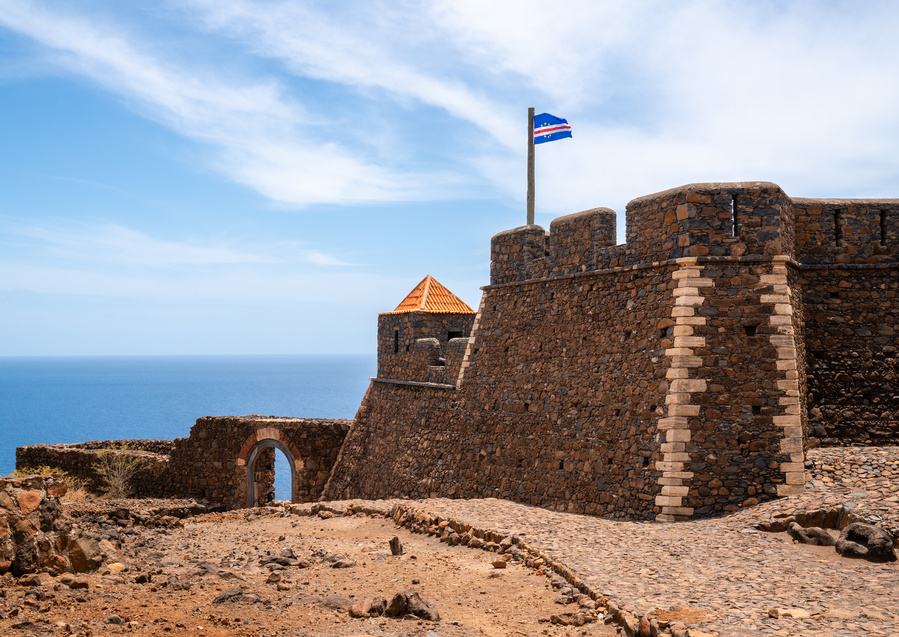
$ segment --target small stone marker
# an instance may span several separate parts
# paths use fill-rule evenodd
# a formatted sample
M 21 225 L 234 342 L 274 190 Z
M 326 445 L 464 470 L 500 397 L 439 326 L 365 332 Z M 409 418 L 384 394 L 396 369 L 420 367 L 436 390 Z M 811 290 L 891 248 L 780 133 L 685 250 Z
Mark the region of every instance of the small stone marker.
M 389 542 L 391 552 L 394 556 L 403 554 L 403 548 L 399 538 L 395 536 Z

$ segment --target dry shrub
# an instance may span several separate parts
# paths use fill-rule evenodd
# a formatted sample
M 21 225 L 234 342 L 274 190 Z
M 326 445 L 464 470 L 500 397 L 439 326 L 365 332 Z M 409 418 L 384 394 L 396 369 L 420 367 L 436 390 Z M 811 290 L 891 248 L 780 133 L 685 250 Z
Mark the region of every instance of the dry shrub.
M 96 460 L 92 467 L 100 475 L 106 485 L 102 488 L 106 496 L 112 498 L 126 498 L 132 493 L 131 480 L 139 465 L 139 459 L 133 455 L 130 447 L 124 443 L 118 447 L 103 449 L 96 454 Z
M 21 478 L 33 475 L 49 475 L 55 478 L 63 480 L 67 487 L 67 494 L 62 499 L 72 499 L 67 497 L 70 493 L 80 491 L 86 493 L 84 481 L 57 467 L 53 467 L 45 465 L 30 467 L 24 467 L 16 470 L 5 477 L 12 478 Z M 84 499 L 83 496 L 78 499 Z

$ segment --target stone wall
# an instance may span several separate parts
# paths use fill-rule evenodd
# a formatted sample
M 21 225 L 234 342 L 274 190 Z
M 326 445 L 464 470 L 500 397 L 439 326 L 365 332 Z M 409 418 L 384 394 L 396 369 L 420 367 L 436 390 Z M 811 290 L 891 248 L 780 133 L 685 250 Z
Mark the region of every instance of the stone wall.
M 631 518 L 678 519 L 732 509 L 802 490 L 810 406 L 816 428 L 820 412 L 841 409 L 846 423 L 821 438 L 834 442 L 897 442 L 896 394 L 894 325 L 897 319 L 895 200 L 879 200 L 868 206 L 855 202 L 843 220 L 853 220 L 832 252 L 848 251 L 865 266 L 835 255 L 833 270 L 821 251 L 803 261 L 802 251 L 822 238 L 813 218 L 819 204 L 807 199 L 796 205 L 778 186 L 763 181 L 726 184 L 695 184 L 634 200 L 628 205 L 627 244 L 613 246 L 614 219 L 608 209 L 597 209 L 554 220 L 550 234 L 538 226 L 524 226 L 495 235 L 491 243 L 491 285 L 485 287 L 479 313 L 455 384 L 427 385 L 380 365 L 323 496 L 328 499 L 362 497 L 500 497 L 564 510 Z M 877 210 L 878 230 L 886 240 L 875 250 L 847 250 L 874 231 L 860 210 Z M 839 367 L 852 368 L 858 390 L 836 373 Z
M 227 508 L 247 507 L 247 462 L 255 457 L 253 481 L 260 502 L 273 490 L 275 451 L 274 447 L 260 448 L 272 443 L 292 457 L 295 464 L 294 502 L 308 502 L 318 498 L 330 473 L 350 424 L 347 420 L 280 418 L 265 416 L 243 416 L 239 417 L 206 417 L 198 419 L 188 437 L 167 441 L 130 440 L 122 441 L 96 441 L 78 444 L 34 445 L 17 448 L 17 468 L 47 466 L 59 469 L 85 481 L 91 490 L 100 490 L 104 482 L 95 469 L 98 454 L 105 449 L 118 449 L 124 443 L 129 449 L 126 453 L 138 461 L 130 484 L 136 497 L 185 497 L 203 499 Z M 152 449 L 162 453 L 153 453 L 142 449 Z M 251 456 L 258 446 L 261 450 Z
M 206 417 L 197 419 L 188 439 L 178 439 L 172 453 L 169 474 L 172 483 L 179 486 L 181 496 L 209 500 L 223 505 L 228 508 L 241 508 L 247 506 L 247 462 L 253 449 L 267 440 L 276 441 L 291 454 L 296 464 L 295 501 L 300 502 L 314 501 L 320 496 L 350 425 L 348 420 L 281 418 L 262 416 L 243 416 L 239 417 Z M 256 473 L 264 474 L 275 457 L 273 452 L 263 453 Z
M 95 441 L 73 444 L 34 445 L 16 448 L 16 468 L 35 468 L 45 466 L 61 470 L 84 481 L 86 488 L 94 492 L 104 491 L 105 482 L 96 469 L 98 454 L 111 450 L 125 454 L 135 460 L 135 471 L 130 483 L 134 497 L 156 497 L 174 495 L 168 475 L 169 454 L 177 442 L 168 440 L 111 440 L 107 441 Z M 127 449 L 123 451 L 123 444 Z
M 899 437 L 899 361 L 897 335 L 899 331 L 899 268 L 892 266 L 821 266 L 804 269 L 801 274 L 806 314 L 806 347 L 808 355 L 808 401 L 812 441 L 826 446 L 852 444 L 895 444 Z

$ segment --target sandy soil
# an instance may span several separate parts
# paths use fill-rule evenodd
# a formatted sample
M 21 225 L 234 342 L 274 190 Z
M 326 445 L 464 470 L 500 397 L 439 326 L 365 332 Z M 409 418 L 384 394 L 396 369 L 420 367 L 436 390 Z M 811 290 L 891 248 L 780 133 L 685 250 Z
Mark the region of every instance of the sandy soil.
M 444 544 L 433 537 L 412 534 L 383 518 L 359 515 L 327 518 L 291 515 L 275 508 L 204 515 L 184 520 L 182 527 L 152 528 L 107 519 L 102 515 L 80 518 L 79 525 L 120 544 L 120 572 L 117 564 L 78 577 L 81 588 L 71 588 L 71 576 L 41 575 L 41 586 L 25 586 L 9 579 L 0 581 L 0 635 L 234 635 L 413 636 L 616 635 L 616 630 L 600 621 L 579 627 L 551 624 L 551 616 L 575 612 L 579 605 L 553 585 L 548 575 L 511 560 L 504 569 L 493 566 L 500 557 L 495 553 Z M 414 591 L 440 615 L 440 621 L 429 621 L 412 616 L 352 618 L 348 606 L 376 597 L 391 598 L 402 591 Z M 396 535 L 404 547 L 403 555 L 392 555 L 388 543 Z M 270 561 L 279 556 L 286 566 Z

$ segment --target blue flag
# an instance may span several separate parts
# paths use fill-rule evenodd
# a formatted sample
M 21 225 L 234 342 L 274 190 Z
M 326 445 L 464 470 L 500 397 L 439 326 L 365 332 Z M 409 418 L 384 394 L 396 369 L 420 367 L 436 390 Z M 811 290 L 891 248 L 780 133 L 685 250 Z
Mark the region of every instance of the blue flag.
M 543 113 L 534 116 L 534 143 L 539 144 L 559 139 L 572 137 L 571 128 L 566 119 L 558 118 L 547 113 Z

